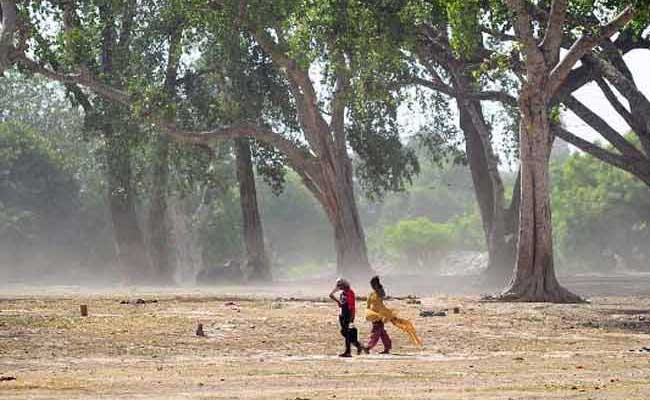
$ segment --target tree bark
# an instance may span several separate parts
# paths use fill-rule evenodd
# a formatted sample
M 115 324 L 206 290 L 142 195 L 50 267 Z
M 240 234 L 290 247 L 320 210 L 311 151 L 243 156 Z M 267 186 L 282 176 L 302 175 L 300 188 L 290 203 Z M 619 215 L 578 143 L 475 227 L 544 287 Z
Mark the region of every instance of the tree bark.
M 582 302 L 581 298 L 560 285 L 555 274 L 553 256 L 549 174 L 549 161 L 551 146 L 551 135 L 546 103 L 538 88 L 544 87 L 543 82 L 534 81 L 525 83 L 520 96 L 520 108 L 522 119 L 520 128 L 521 186 L 521 196 L 519 224 L 519 235 L 517 247 L 517 256 L 513 279 L 500 298 L 504 300 L 539 302 Z
M 148 223 L 150 236 L 149 241 L 149 248 L 153 267 L 157 274 L 158 282 L 166 284 L 173 282 L 176 266 L 176 262 L 170 241 L 170 230 L 168 214 L 167 193 L 169 170 L 168 162 L 169 156 L 169 139 L 167 135 L 159 135 L 154 144 L 154 153 L 152 185 L 150 194 L 151 198 L 150 203 Z
M 115 134 L 110 127 L 104 127 L 104 135 L 106 140 L 107 162 L 108 194 L 116 251 L 122 270 L 122 274 L 128 282 L 137 283 L 148 283 L 152 277 L 152 270 L 142 233 L 138 223 L 135 205 L 135 195 L 132 183 L 132 175 L 128 145 L 124 142 L 125 138 Z
M 264 240 L 263 227 L 258 207 L 255 179 L 254 174 L 250 148 L 250 142 L 248 138 L 240 138 L 235 140 L 235 144 L 237 167 L 237 177 L 239 185 L 240 199 L 240 204 L 242 215 L 242 231 L 246 254 L 247 278 L 250 281 L 272 281 L 272 276 L 270 266 L 265 247 Z
M 335 185 L 336 211 L 330 218 L 334 228 L 335 244 L 337 255 L 337 271 L 340 275 L 355 279 L 365 279 L 370 277 L 374 272 L 369 263 L 364 231 L 361 223 L 355 198 L 352 177 L 352 165 L 347 155 L 345 160 L 340 160 L 341 164 L 346 165 L 343 176 L 337 176 L 337 181 Z
M 466 107 L 462 106 L 458 108 L 460 113 L 460 125 L 465 137 L 466 151 L 476 197 L 478 203 L 488 251 L 488 266 L 482 277 L 482 284 L 492 287 L 504 287 L 512 275 L 515 258 L 515 250 L 512 232 L 508 227 L 506 211 L 503 207 L 504 201 L 503 185 L 493 185 L 495 179 L 501 180 L 499 176 L 493 177 L 486 158 L 490 155 L 494 156 L 494 152 L 487 152 L 484 147 L 484 142 L 481 138 Z M 496 164 L 496 160 L 491 161 Z
M 11 59 L 11 54 L 14 49 L 14 36 L 17 24 L 18 14 L 15 1 L 0 1 L 0 77 L 4 74 L 5 70 L 10 68 L 13 62 Z
M 553 1 L 548 27 L 540 44 L 537 39 L 531 23 L 527 2 L 523 0 L 507 0 L 507 4 L 512 11 L 514 32 L 520 44 L 525 61 L 526 79 L 522 86 L 519 99 L 520 127 L 520 177 L 519 232 L 517 246 L 517 256 L 514 275 L 509 285 L 501 295 L 501 299 L 506 301 L 581 302 L 581 298 L 561 286 L 557 280 L 554 269 L 550 197 L 549 164 L 552 142 L 550 111 L 552 102 L 578 60 L 604 38 L 611 36 L 624 20 L 634 15 L 630 6 L 611 23 L 601 28 L 598 35 L 584 35 L 577 39 L 564 57 L 560 59 L 561 36 L 566 15 L 566 0 Z
M 180 268 L 180 278 L 181 283 L 192 284 L 196 283 L 196 277 L 199 271 L 203 270 L 202 253 L 198 232 L 192 225 L 192 219 L 201 220 L 206 217 L 207 208 L 204 203 L 205 190 L 203 190 L 201 202 L 197 209 L 194 213 L 188 213 L 183 206 L 183 199 L 176 196 L 169 199 L 169 212 L 175 246 L 177 264 Z

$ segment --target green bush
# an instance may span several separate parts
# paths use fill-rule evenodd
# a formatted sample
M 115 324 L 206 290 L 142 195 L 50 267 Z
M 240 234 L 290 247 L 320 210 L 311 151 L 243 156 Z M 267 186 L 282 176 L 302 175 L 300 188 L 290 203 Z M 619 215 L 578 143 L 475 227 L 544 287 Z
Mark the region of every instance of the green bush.
M 448 223 L 452 228 L 454 232 L 454 248 L 465 250 L 483 251 L 487 251 L 484 231 L 483 231 L 481 219 L 477 208 L 475 207 L 472 211 L 458 216 L 452 217 Z
M 622 264 L 627 268 L 647 270 L 647 260 L 650 255 L 648 248 L 650 241 L 650 189 L 640 180 L 625 172 L 586 155 L 577 154 L 570 157 L 566 162 L 554 164 L 551 169 L 553 186 L 552 196 L 554 239 L 557 244 L 558 256 L 561 263 L 574 269 L 605 272 L 610 271 L 618 264 Z
M 410 266 L 423 266 L 430 263 L 434 260 L 439 258 L 445 251 L 453 247 L 455 241 L 455 233 L 452 225 L 448 224 L 434 223 L 425 218 L 415 218 L 417 219 L 404 220 L 400 221 L 396 224 L 385 227 L 383 231 L 383 245 L 386 254 L 397 260 L 401 264 L 405 263 Z

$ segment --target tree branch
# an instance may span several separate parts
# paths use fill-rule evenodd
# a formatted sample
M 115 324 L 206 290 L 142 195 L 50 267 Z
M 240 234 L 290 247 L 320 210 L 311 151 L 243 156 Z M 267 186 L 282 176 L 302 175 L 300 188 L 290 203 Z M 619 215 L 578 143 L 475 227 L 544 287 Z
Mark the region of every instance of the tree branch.
M 562 42 L 564 34 L 564 26 L 567 9 L 568 0 L 553 0 L 544 38 L 541 44 L 547 65 L 556 65 L 558 61 Z
M 76 74 L 66 74 L 54 71 L 37 62 L 29 59 L 26 55 L 22 54 L 17 57 L 18 63 L 33 73 L 38 73 L 50 79 L 63 83 L 74 84 L 76 83 L 89 89 L 106 99 L 125 105 L 131 105 L 130 98 L 127 93 L 105 84 L 93 78 L 88 71 Z
M 340 154 L 347 152 L 345 129 L 345 113 L 347 102 L 347 94 L 350 83 L 348 72 L 344 66 L 340 64 L 336 67 L 336 81 L 332 101 L 332 114 L 330 126 L 334 134 L 336 151 Z M 338 57 L 337 63 L 343 63 L 342 57 Z
M 629 22 L 633 18 L 636 13 L 636 9 L 632 6 L 627 6 L 619 15 L 606 25 L 600 28 L 600 32 L 594 35 L 584 34 L 573 44 L 565 56 L 553 69 L 550 74 L 549 84 L 547 88 L 547 98 L 551 98 L 555 94 L 577 62 L 595 47 L 599 42 L 610 37 Z
M 573 96 L 569 96 L 564 100 L 564 104 L 581 119 L 596 131 L 619 151 L 624 155 L 636 159 L 644 158 L 643 156 L 637 148 L 628 141 L 599 116 L 579 101 Z
M 131 44 L 134 22 L 136 15 L 136 0 L 128 0 L 123 5 L 124 9 L 122 15 L 121 27 L 118 39 L 115 45 L 115 51 L 116 51 L 119 64 L 118 70 L 124 70 L 127 63 L 128 65 L 128 56 L 129 48 Z
M 565 129 L 555 124 L 552 128 L 554 135 L 573 145 L 584 152 L 604 162 L 634 174 L 634 169 L 629 161 L 624 157 L 618 154 L 606 150 L 601 147 L 581 138 Z
M 285 50 L 280 48 L 279 44 L 275 42 L 268 32 L 255 26 L 248 25 L 248 28 L 255 39 L 266 53 L 270 55 L 272 60 L 280 67 L 284 69 L 290 84 L 292 94 L 296 100 L 298 108 L 299 119 L 305 135 L 313 150 L 318 154 L 322 154 L 327 151 L 326 148 L 333 145 L 333 139 L 331 135 L 322 135 L 323 132 L 330 132 L 330 128 L 324 119 L 318 106 L 318 98 L 312 82 L 307 71 L 298 65 L 297 61 L 291 58 L 286 54 Z M 282 32 L 277 32 L 278 37 L 281 38 Z
M 429 24 L 420 24 L 417 29 L 418 37 L 415 50 L 419 60 L 429 68 L 430 72 L 435 70 L 431 64 L 431 59 L 445 68 L 450 68 L 457 60 L 449 43 L 448 37 L 446 33 L 443 29 L 436 29 Z
M 528 9 L 527 1 L 523 0 L 506 0 L 507 4 L 514 14 L 515 19 L 513 25 L 519 41 L 524 45 L 526 52 L 529 56 L 533 52 L 539 51 L 531 26 L 531 18 Z
M 555 105 L 562 102 L 568 96 L 593 80 L 594 72 L 591 64 L 583 63 L 583 65 L 578 68 L 571 70 L 565 81 L 551 101 L 551 105 Z
M 431 80 L 418 77 L 411 77 L 400 80 L 394 85 L 395 89 L 407 86 L 422 86 L 427 88 L 447 95 L 451 97 L 456 98 L 458 94 L 453 87 L 442 82 L 435 80 Z
M 607 83 L 601 76 L 596 76 L 595 81 L 605 96 L 608 101 L 619 115 L 624 119 L 630 128 L 635 129 L 636 122 L 633 119 L 631 114 L 620 101 L 611 88 Z
M 485 26 L 481 26 L 481 32 L 489 35 L 493 37 L 502 41 L 515 41 L 517 40 L 516 36 L 512 35 L 493 29 L 489 28 Z
M 640 140 L 646 154 L 650 157 L 650 101 L 638 88 L 633 80 L 629 80 L 624 74 L 619 71 L 609 62 L 599 57 L 592 57 L 597 66 L 599 72 L 628 100 L 632 117 L 636 123 L 631 127 L 636 128 L 636 133 Z
M 434 81 L 417 77 L 412 77 L 398 81 L 395 86 L 399 87 L 417 85 L 422 86 L 447 95 L 456 99 L 457 99 L 461 96 L 456 89 L 442 82 Z M 466 92 L 463 96 L 476 100 L 495 101 L 510 105 L 517 106 L 517 98 L 506 92 L 487 90 L 486 91 L 474 92 Z
M 307 149 L 288 139 L 267 129 L 253 126 L 229 127 L 225 127 L 213 130 L 194 132 L 177 130 L 175 125 L 159 121 L 157 124 L 165 133 L 169 135 L 175 140 L 182 143 L 197 144 L 209 144 L 218 141 L 248 137 L 263 141 L 275 147 L 286 156 L 293 169 L 297 171 L 303 169 L 309 173 L 314 175 L 316 169 L 314 157 L 310 155 Z

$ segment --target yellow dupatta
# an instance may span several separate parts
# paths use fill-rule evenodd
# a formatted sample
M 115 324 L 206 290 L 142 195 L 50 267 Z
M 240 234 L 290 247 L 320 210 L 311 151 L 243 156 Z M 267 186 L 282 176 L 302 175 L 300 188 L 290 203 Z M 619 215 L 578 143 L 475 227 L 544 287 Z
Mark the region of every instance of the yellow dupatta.
M 418 336 L 414 325 L 408 320 L 397 316 L 397 312 L 386 307 L 383 302 L 383 299 L 373 291 L 367 298 L 366 320 L 373 322 L 381 321 L 385 323 L 388 321 L 407 334 L 412 342 L 413 343 L 418 346 L 422 346 L 422 341 Z

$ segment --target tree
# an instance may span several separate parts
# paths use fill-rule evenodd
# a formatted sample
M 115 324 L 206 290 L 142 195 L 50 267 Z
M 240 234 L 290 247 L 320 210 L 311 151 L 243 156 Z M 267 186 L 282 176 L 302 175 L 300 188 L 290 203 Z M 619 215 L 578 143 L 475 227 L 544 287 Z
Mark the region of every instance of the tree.
M 250 143 L 248 138 L 240 138 L 235 140 L 235 146 L 237 165 L 237 176 L 239 187 L 240 206 L 242 215 L 242 232 L 245 248 L 247 261 L 246 262 L 249 273 L 248 280 L 255 281 L 270 281 L 272 277 L 271 274 L 270 262 L 267 256 L 265 247 L 262 221 L 259 212 L 251 152 Z
M 21 272 L 28 275 L 34 264 L 38 265 L 37 269 L 53 267 L 62 262 L 71 263 L 79 260 L 71 251 L 80 239 L 78 219 L 80 215 L 80 188 L 73 171 L 61 148 L 54 147 L 44 133 L 20 118 L 23 110 L 12 110 L 3 107 L 2 119 L 9 117 L 7 121 L 0 122 L 0 236 L 2 261 L 7 267 L 8 272 Z M 66 112 L 61 112 L 60 116 L 65 116 Z
M 104 88 L 113 93 L 117 93 L 127 85 L 126 77 L 133 58 L 132 47 L 134 36 L 133 27 L 136 17 L 135 1 L 130 1 L 120 5 L 85 3 L 79 7 L 72 2 L 64 2 L 54 9 L 41 9 L 39 4 L 27 4 L 42 13 L 62 14 L 60 40 L 65 46 L 61 48 L 56 46 L 33 26 L 31 35 L 36 44 L 36 52 L 40 57 L 38 61 L 31 60 L 23 51 L 18 53 L 15 60 L 19 65 L 33 72 L 40 72 L 46 76 L 63 82 L 75 100 L 84 110 L 87 128 L 99 133 L 104 141 L 104 162 L 107 185 L 107 192 L 116 249 L 125 279 L 136 282 L 149 282 L 158 275 L 154 273 L 142 232 L 138 223 L 132 157 L 134 143 L 139 134 L 137 124 L 130 120 L 129 110 L 113 99 L 89 95 L 81 90 L 78 84 L 85 82 Z M 83 26 L 78 12 L 85 12 L 96 17 Z M 86 78 L 68 72 L 76 68 L 84 69 Z M 23 21 L 23 25 L 30 25 L 32 21 Z
M 299 2 L 284 4 L 274 4 L 263 2 L 241 2 L 233 11 L 231 3 L 221 2 L 220 12 L 230 12 L 230 19 L 236 19 L 270 58 L 275 68 L 282 71 L 288 83 L 288 97 L 297 107 L 297 122 L 304 136 L 303 140 L 293 140 L 280 132 L 258 125 L 237 126 L 204 132 L 171 132 L 181 140 L 200 142 L 249 136 L 273 145 L 285 155 L 288 163 L 299 175 L 324 209 L 333 228 L 337 253 L 338 272 L 347 275 L 369 275 L 372 271 L 368 259 L 364 233 L 359 217 L 354 194 L 352 163 L 348 151 L 348 132 L 346 126 L 346 111 L 349 107 L 356 67 L 363 61 L 348 43 L 357 34 L 349 24 L 348 9 L 344 3 L 323 5 Z M 323 111 L 315 83 L 309 72 L 309 67 L 317 64 L 323 65 L 329 109 Z M 398 142 L 391 141 L 392 146 L 383 149 L 398 155 L 402 150 Z M 388 170 L 399 181 L 404 171 Z M 332 17 L 342 11 L 344 16 L 338 19 Z M 307 14 L 314 20 L 304 19 Z M 368 141 L 356 141 L 360 145 Z
M 253 136 L 276 147 L 286 155 L 289 165 L 296 170 L 324 208 L 333 227 L 339 268 L 342 273 L 368 274 L 371 270 L 368 264 L 365 238 L 356 207 L 352 182 L 352 165 L 348 153 L 346 111 L 350 105 L 351 85 L 358 81 L 354 72 L 364 64 L 364 58 L 372 53 L 360 43 L 353 43 L 360 33 L 357 22 L 363 22 L 363 15 L 354 3 L 345 2 L 323 5 L 300 1 L 274 4 L 262 1 L 249 2 L 217 1 L 209 4 L 207 9 L 202 4 L 188 3 L 173 3 L 171 9 L 186 5 L 193 9 L 193 21 L 200 25 L 199 30 L 211 25 L 219 32 L 230 29 L 233 24 L 248 32 L 272 59 L 275 67 L 283 72 L 288 83 L 290 102 L 298 108 L 297 118 L 304 140 L 287 137 L 286 133 L 297 134 L 286 126 L 270 129 L 270 125 L 253 125 L 244 121 L 236 126 L 201 132 L 183 132 L 175 125 L 156 117 L 158 110 L 151 111 L 157 124 L 178 140 L 188 142 L 202 142 Z M 371 150 L 362 147 L 356 149 L 362 157 L 379 154 L 380 158 L 368 157 L 365 161 L 377 165 L 376 160 L 391 160 L 390 164 L 369 171 L 379 171 L 390 178 L 378 181 L 393 188 L 401 188 L 403 179 L 407 179 L 417 170 L 414 157 L 401 147 L 395 125 L 380 128 L 379 141 L 360 140 L 348 142 L 353 146 L 366 143 L 377 143 Z M 134 100 L 127 88 L 97 79 L 97 73 L 81 65 L 76 73 L 58 71 L 40 60 L 35 60 L 23 50 L 18 52 L 14 60 L 25 68 L 65 83 L 78 84 L 91 90 L 103 98 L 126 105 L 133 105 Z M 309 74 L 309 64 L 324 66 L 325 91 L 329 97 L 329 110 L 322 110 L 316 86 Z M 376 108 L 366 123 L 357 125 L 367 128 L 395 118 L 395 105 L 391 103 L 392 113 L 379 117 Z M 362 129 L 366 135 L 374 135 L 370 130 Z M 342 10 L 345 18 L 335 18 Z
M 251 44 L 251 39 L 242 36 L 239 31 L 234 31 L 232 35 L 224 41 L 225 52 L 227 56 L 223 61 L 225 70 L 224 76 L 229 82 L 226 106 L 230 105 L 232 109 L 229 116 L 232 122 L 239 120 L 261 120 L 265 108 L 268 112 L 269 106 L 265 107 L 264 97 L 271 95 L 273 88 L 273 75 L 269 75 L 269 60 L 255 60 L 255 55 L 247 51 Z M 251 141 L 246 137 L 235 139 L 234 144 L 236 163 L 236 175 L 239 187 L 239 198 L 242 222 L 242 236 L 246 257 L 247 278 L 251 281 L 270 281 L 272 278 L 270 261 L 267 255 L 265 246 L 263 225 L 258 206 L 257 193 L 251 148 Z
M 273 68 L 270 60 L 250 38 L 238 31 L 226 33 L 207 33 L 209 43 L 195 67 L 197 71 L 184 78 L 188 106 L 184 113 L 192 109 L 199 118 L 199 125 L 207 126 L 236 124 L 240 121 L 262 122 L 265 117 L 278 123 L 291 125 L 296 112 L 287 100 L 282 98 L 282 93 L 286 91 L 286 85 L 280 74 Z M 266 253 L 263 228 L 258 207 L 254 169 L 254 163 L 263 177 L 276 189 L 281 190 L 284 172 L 283 157 L 263 143 L 239 137 L 232 147 L 236 163 L 235 172 L 238 180 L 241 223 L 241 237 L 246 260 L 245 265 L 247 279 L 255 281 L 267 281 L 271 279 L 270 261 Z
M 148 223 L 150 236 L 149 247 L 152 262 L 162 281 L 167 283 L 173 281 L 176 268 L 173 248 L 171 244 L 171 231 L 168 204 L 170 157 L 170 138 L 163 132 L 159 132 L 155 138 L 152 165 L 153 173 L 152 177 Z M 171 18 L 163 12 L 155 29 L 161 42 L 168 41 L 167 54 L 167 59 L 164 71 L 164 80 L 161 94 L 162 98 L 161 103 L 165 104 L 166 109 L 163 117 L 172 122 L 175 118 L 173 105 L 177 97 L 178 72 L 183 49 L 182 45 L 184 24 L 183 15 L 174 14 Z M 151 40 L 151 35 L 144 35 L 148 36 L 147 40 Z
M 86 109 L 87 115 L 97 116 L 97 125 L 106 142 L 106 157 L 108 181 L 109 202 L 118 256 L 128 279 L 139 283 L 148 282 L 156 276 L 137 217 L 136 208 L 136 197 L 131 155 L 133 141 L 138 135 L 136 124 L 128 120 L 129 110 L 113 102 L 99 99 L 93 109 Z M 126 83 L 124 79 L 129 65 L 133 25 L 135 17 L 135 1 L 124 3 L 122 9 L 115 8 L 109 3 L 99 5 L 98 10 L 101 26 L 99 49 L 101 53 L 98 70 L 110 86 L 123 87 Z M 118 34 L 117 27 L 119 22 L 122 27 Z
M 560 59 L 560 50 L 563 43 L 568 4 L 567 0 L 554 0 L 551 5 L 541 38 L 533 28 L 529 2 L 522 0 L 506 0 L 507 4 L 512 13 L 510 17 L 517 41 L 522 47 L 524 73 L 519 100 L 520 125 L 521 197 L 517 259 L 513 279 L 500 298 L 506 300 L 531 301 L 575 302 L 581 299 L 563 287 L 558 282 L 554 272 L 551 220 L 549 174 L 549 160 L 552 141 L 551 120 L 551 106 L 554 98 L 578 61 L 604 39 L 610 37 L 632 19 L 636 11 L 633 6 L 628 6 L 608 24 L 585 33 L 573 43 L 565 56 Z
M 502 73 L 495 79 L 486 79 L 485 64 L 494 63 L 498 56 L 498 48 L 491 48 L 485 44 L 479 24 L 480 8 L 478 2 L 447 1 L 420 6 L 418 2 L 412 2 L 417 8 L 408 21 L 413 39 L 410 45 L 415 56 L 411 62 L 416 63 L 413 75 L 402 78 L 405 84 L 427 88 L 454 99 L 459 113 L 459 125 L 464 137 L 466 160 L 470 169 L 483 226 L 489 256 L 488 267 L 485 273 L 485 282 L 491 286 L 504 285 L 511 276 L 515 257 L 516 216 L 518 212 L 519 196 L 519 185 L 515 185 L 511 205 L 506 205 L 503 182 L 498 169 L 499 159 L 492 143 L 492 128 L 487 121 L 481 101 L 496 101 L 511 107 L 513 98 L 505 91 L 491 90 L 489 86 L 499 85 L 508 87 L 507 75 Z M 434 118 L 439 114 L 434 110 Z

